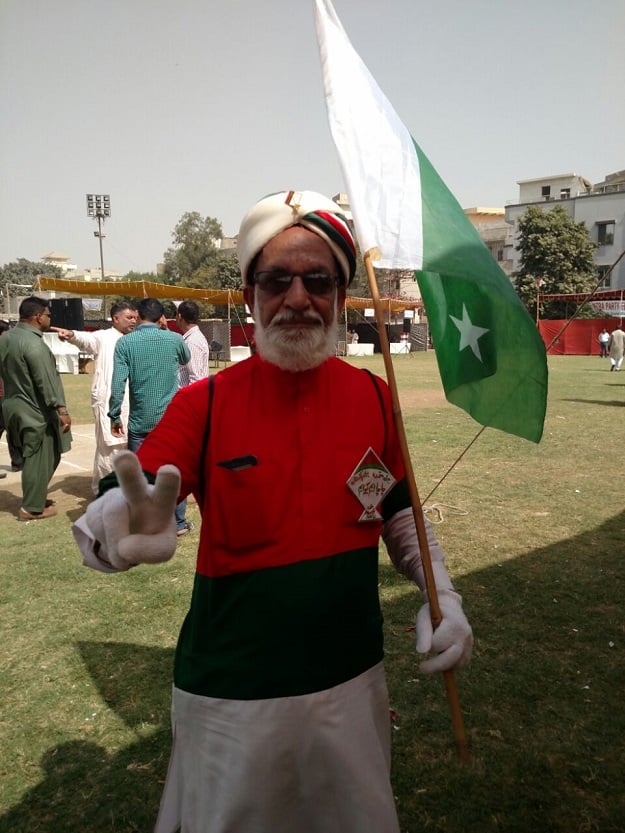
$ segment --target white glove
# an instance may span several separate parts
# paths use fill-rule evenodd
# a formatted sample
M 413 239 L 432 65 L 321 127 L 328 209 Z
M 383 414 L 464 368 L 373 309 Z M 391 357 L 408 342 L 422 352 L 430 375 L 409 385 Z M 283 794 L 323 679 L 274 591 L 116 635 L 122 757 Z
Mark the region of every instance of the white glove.
M 416 651 L 423 654 L 432 653 L 436 655 L 420 663 L 420 670 L 424 673 L 432 673 L 455 669 L 461 669 L 467 665 L 471 657 L 473 642 L 472 630 L 462 608 L 462 597 L 454 591 L 449 577 L 443 564 L 435 561 L 432 565 L 442 619 L 436 630 L 433 630 L 430 607 L 426 592 L 422 593 L 426 602 L 418 612 L 416 622 L 417 641 Z
M 110 490 L 89 505 L 86 514 L 77 521 L 72 530 L 87 565 L 106 572 L 124 571 L 139 563 L 158 563 L 171 559 L 176 549 L 177 540 L 174 513 L 180 485 L 180 472 L 174 465 L 163 465 L 157 473 L 154 486 L 148 485 L 134 452 L 122 451 L 113 460 L 120 487 Z

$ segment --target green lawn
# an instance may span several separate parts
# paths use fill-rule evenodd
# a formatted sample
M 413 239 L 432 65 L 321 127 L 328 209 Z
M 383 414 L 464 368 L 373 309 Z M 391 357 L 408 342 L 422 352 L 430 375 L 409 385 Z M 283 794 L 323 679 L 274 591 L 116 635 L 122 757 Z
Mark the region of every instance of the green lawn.
M 394 716 L 393 780 L 403 832 L 472 833 L 614 833 L 625 830 L 625 613 L 625 519 L 623 494 L 619 492 L 625 400 L 625 373 L 609 373 L 609 363 L 596 357 L 554 357 L 550 359 L 550 393 L 544 440 L 537 445 L 488 429 L 426 501 L 477 637 L 473 661 L 456 679 L 473 758 L 467 767 L 457 761 L 442 680 L 420 677 L 414 652 L 414 616 L 418 601 L 414 588 L 396 575 L 383 554 L 380 581 L 387 631 L 386 662 Z M 19 523 L 0 503 L 2 660 L 0 667 L 0 833 L 127 833 L 152 829 L 169 755 L 169 700 L 173 646 L 189 600 L 197 535 L 181 540 L 176 557 L 167 564 L 110 577 L 83 568 L 68 527 L 80 510 L 71 509 L 41 526 Z M 418 487 L 424 500 L 477 433 L 479 425 L 443 400 L 433 353 L 395 357 L 394 361 Z M 63 377 L 74 422 L 87 422 L 89 376 Z M 89 476 L 67 478 L 66 489 L 86 496 Z M 380 357 L 350 360 L 383 374 Z

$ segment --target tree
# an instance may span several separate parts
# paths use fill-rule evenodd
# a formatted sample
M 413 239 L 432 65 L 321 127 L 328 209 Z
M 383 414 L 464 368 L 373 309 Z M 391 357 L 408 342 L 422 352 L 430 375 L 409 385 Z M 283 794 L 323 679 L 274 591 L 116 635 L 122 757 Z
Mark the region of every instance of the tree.
M 229 249 L 225 250 L 216 250 L 211 263 L 198 269 L 191 278 L 181 278 L 180 285 L 196 288 L 242 290 L 242 283 L 238 257 L 235 250 Z M 199 302 L 202 317 L 226 318 L 228 314 L 228 305 L 213 305 Z
M 219 251 L 217 245 L 222 237 L 222 227 L 217 219 L 203 216 L 197 212 L 188 212 L 183 215 L 172 233 L 173 246 L 166 251 L 164 257 L 164 274 L 166 282 L 172 284 L 180 284 L 183 280 L 193 282 L 198 279 L 199 273 L 214 265 Z
M 135 282 L 142 282 L 140 281 L 153 282 L 158 281 L 157 275 L 153 272 L 138 272 L 131 269 L 124 277 L 124 281 Z
M 513 275 L 517 293 L 532 315 L 536 314 L 537 294 L 564 294 L 589 292 L 596 286 L 597 272 L 594 260 L 595 245 L 590 239 L 584 222 L 576 223 L 562 206 L 555 206 L 552 210 L 544 211 L 536 206 L 530 206 L 519 222 L 520 237 L 518 246 L 521 256 L 521 268 Z M 544 304 L 541 310 L 542 318 L 565 318 L 566 302 L 553 301 Z
M 30 290 L 17 287 L 32 286 L 38 276 L 63 277 L 63 271 L 57 266 L 39 262 L 34 262 L 24 258 L 19 259 L 0 267 L 0 286 L 4 300 L 4 313 L 9 314 L 8 303 L 8 297 L 22 296 L 31 294 Z M 11 284 L 19 285 L 14 288 Z

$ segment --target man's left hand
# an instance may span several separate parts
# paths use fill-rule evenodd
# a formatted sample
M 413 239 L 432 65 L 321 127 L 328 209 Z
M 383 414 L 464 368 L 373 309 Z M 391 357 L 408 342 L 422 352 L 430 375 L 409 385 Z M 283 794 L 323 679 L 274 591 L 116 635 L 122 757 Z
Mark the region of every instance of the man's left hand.
M 441 623 L 433 630 L 429 603 L 424 604 L 418 612 L 416 624 L 417 640 L 416 651 L 425 654 L 431 653 L 435 655 L 421 663 L 420 670 L 424 673 L 432 673 L 464 668 L 471 658 L 473 643 L 472 630 L 462 608 L 462 597 L 453 590 L 440 589 L 437 594 L 442 617 Z

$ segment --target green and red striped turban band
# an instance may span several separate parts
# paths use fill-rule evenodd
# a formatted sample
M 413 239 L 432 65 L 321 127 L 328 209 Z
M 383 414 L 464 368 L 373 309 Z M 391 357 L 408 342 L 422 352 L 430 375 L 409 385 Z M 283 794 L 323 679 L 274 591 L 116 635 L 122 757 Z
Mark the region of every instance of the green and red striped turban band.
M 339 206 L 327 197 L 312 191 L 284 191 L 264 197 L 247 213 L 241 224 L 238 237 L 237 248 L 244 283 L 249 283 L 248 274 L 250 266 L 263 247 L 275 236 L 291 226 L 299 225 L 317 234 L 328 244 L 340 266 L 344 279 L 345 285 L 349 285 L 354 275 L 356 266 L 356 253 L 354 240 L 346 218 L 340 211 Z

